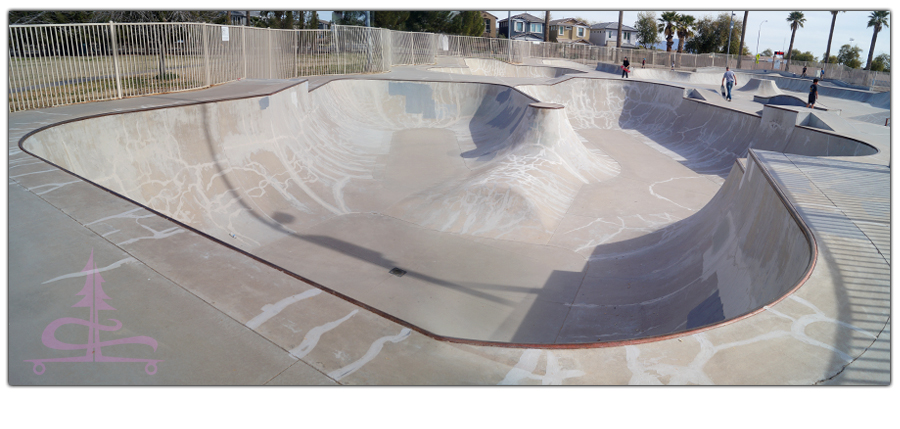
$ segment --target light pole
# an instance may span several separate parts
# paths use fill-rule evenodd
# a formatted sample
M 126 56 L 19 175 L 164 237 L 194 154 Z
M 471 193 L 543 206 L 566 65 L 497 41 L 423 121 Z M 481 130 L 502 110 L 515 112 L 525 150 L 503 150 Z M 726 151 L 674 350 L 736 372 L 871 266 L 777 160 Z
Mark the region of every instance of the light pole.
M 730 22 L 729 33 L 727 50 L 726 55 L 726 68 L 728 65 L 728 61 L 730 54 L 730 46 L 731 38 L 733 30 L 733 18 L 735 14 L 734 14 L 732 10 L 730 17 Z
M 761 27 L 763 23 L 767 22 L 767 20 L 763 20 L 765 21 L 761 22 L 759 27 L 758 34 L 758 38 L 756 50 L 756 53 L 759 54 L 758 48 L 760 35 L 761 31 Z

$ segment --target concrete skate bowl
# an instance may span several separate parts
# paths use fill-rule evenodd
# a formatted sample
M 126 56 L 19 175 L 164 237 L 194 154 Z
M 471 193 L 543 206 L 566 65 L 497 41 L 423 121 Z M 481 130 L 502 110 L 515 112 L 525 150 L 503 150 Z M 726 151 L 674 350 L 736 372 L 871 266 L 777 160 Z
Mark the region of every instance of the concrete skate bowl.
M 599 210 L 618 206 L 622 201 L 587 199 L 579 194 L 587 187 L 603 187 L 623 175 L 620 163 L 590 143 L 588 128 L 657 122 L 642 129 L 661 142 L 654 150 L 672 151 L 691 127 L 732 122 L 730 132 L 750 130 L 750 119 L 725 115 L 710 123 L 708 106 L 681 106 L 680 89 L 666 91 L 664 86 L 590 82 L 577 86 L 575 79 L 566 86 L 547 86 L 563 98 L 580 99 L 574 91 L 590 87 L 620 99 L 621 111 L 598 111 L 587 102 L 557 110 L 509 87 L 483 84 L 338 80 L 309 92 L 306 82 L 271 95 L 96 116 L 48 126 L 22 139 L 22 149 L 191 229 L 392 320 L 439 339 L 464 342 L 542 346 L 609 345 L 681 334 L 752 314 L 800 285 L 814 263 L 815 247 L 807 229 L 772 186 L 764 169 L 751 157 L 744 168 L 730 155 L 707 156 L 697 149 L 695 163 L 702 171 L 708 160 L 731 156 L 731 168 L 724 183 L 695 214 L 628 239 L 596 244 L 589 227 L 573 227 L 570 211 L 592 205 Z M 700 132 L 691 138 L 718 152 L 741 151 L 717 146 Z M 647 104 L 660 98 L 675 103 L 646 112 Z M 649 192 L 665 196 L 662 185 Z
M 466 58 L 464 61 L 467 67 L 437 67 L 429 68 L 428 71 L 458 74 L 483 76 L 514 77 L 554 78 L 572 74 L 580 74 L 585 72 L 576 69 L 561 67 L 516 65 L 492 59 L 480 59 Z

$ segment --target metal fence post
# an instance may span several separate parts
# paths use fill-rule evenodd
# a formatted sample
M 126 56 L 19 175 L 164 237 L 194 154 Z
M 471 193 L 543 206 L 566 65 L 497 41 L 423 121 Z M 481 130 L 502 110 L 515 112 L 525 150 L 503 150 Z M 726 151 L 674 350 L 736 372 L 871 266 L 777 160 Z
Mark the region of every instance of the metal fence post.
M 248 61 L 247 57 L 246 40 L 246 29 L 241 27 L 242 48 L 243 70 L 243 77 L 245 80 L 248 76 L 247 75 Z
M 268 28 L 267 35 L 267 51 L 268 67 L 269 71 L 268 76 L 269 79 L 273 79 L 274 68 L 273 64 L 272 53 L 272 31 L 275 31 Z
M 200 26 L 201 32 L 201 36 L 203 43 L 203 49 L 204 65 L 206 77 L 205 84 L 207 87 L 211 86 L 211 79 L 210 58 L 207 33 L 207 31 L 210 27 L 206 24 Z
M 123 98 L 123 93 L 121 80 L 121 76 L 118 58 L 117 40 L 116 39 L 115 26 L 113 21 L 110 21 L 109 24 L 110 38 L 111 38 L 114 63 L 115 74 L 117 90 L 117 98 Z

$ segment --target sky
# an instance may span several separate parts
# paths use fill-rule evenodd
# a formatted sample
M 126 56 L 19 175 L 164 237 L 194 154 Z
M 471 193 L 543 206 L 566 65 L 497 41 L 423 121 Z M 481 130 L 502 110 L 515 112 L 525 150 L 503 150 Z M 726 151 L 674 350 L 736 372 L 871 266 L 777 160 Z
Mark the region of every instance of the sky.
M 757 53 L 757 39 L 759 52 L 768 48 L 774 51 L 787 50 L 790 43 L 791 29 L 786 19 L 791 10 L 768 11 L 754 10 L 749 12 L 745 44 L 751 52 Z M 849 11 L 838 14 L 832 43 L 832 55 L 835 55 L 842 45 L 847 44 L 859 46 L 862 50 L 861 56 L 863 63 L 867 57 L 873 32 L 871 28 L 866 27 L 870 11 Z M 817 58 L 821 59 L 826 49 L 832 16 L 829 11 L 805 11 L 801 9 L 806 18 L 805 26 L 797 30 L 794 47 L 802 52 L 811 51 Z M 557 11 L 551 10 L 551 19 L 567 18 L 577 16 L 590 21 L 605 22 L 617 22 L 619 11 L 615 10 L 600 11 L 596 10 L 573 10 Z M 875 57 L 881 53 L 890 53 L 890 28 L 883 28 L 878 35 L 875 48 Z M 690 14 L 699 20 L 707 16 L 716 17 L 721 13 L 728 13 L 733 11 L 695 10 L 677 10 L 678 13 Z M 634 27 L 639 11 L 625 11 L 623 15 L 623 24 Z M 512 15 L 527 12 L 540 18 L 544 18 L 544 11 L 511 11 Z M 500 19 L 507 19 L 508 11 L 489 11 Z M 742 21 L 744 11 L 735 11 L 735 20 Z M 656 15 L 658 19 L 664 10 L 657 10 Z

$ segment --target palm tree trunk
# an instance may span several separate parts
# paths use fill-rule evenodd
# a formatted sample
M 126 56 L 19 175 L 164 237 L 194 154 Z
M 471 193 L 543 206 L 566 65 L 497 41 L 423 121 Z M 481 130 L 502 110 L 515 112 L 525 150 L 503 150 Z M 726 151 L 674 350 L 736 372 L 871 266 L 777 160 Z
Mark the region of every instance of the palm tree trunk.
M 550 11 L 546 11 L 545 14 L 544 36 L 544 42 L 549 42 L 549 35 Z
M 876 43 L 877 35 L 880 30 L 880 26 L 876 25 L 874 28 L 872 40 L 869 51 L 868 56 L 867 62 L 864 70 L 869 70 L 872 62 L 875 45 Z
M 796 28 L 795 28 L 793 29 L 792 30 L 792 35 L 791 40 L 787 54 L 787 56 L 785 64 L 785 71 L 787 71 L 790 64 L 791 55 L 796 33 Z
M 837 13 L 833 11 L 833 17 L 830 30 L 825 57 L 823 63 L 827 64 L 829 62 L 831 45 L 832 45 L 832 39 Z
M 742 60 L 742 53 L 746 32 L 748 15 L 749 11 L 745 11 L 742 24 L 742 30 L 740 42 L 738 49 L 737 58 L 737 63 L 736 68 L 739 69 L 741 68 Z
M 672 35 L 668 35 L 666 38 L 667 42 L 667 52 L 671 52 L 672 49 L 671 49 L 674 42 L 672 41 L 673 37 Z
M 623 16 L 623 12 L 625 11 L 619 11 L 618 27 L 617 36 L 617 42 L 616 44 L 617 48 L 621 48 L 622 44 L 622 34 Z

